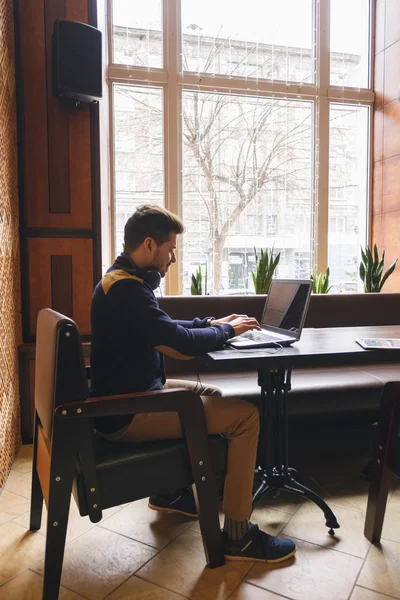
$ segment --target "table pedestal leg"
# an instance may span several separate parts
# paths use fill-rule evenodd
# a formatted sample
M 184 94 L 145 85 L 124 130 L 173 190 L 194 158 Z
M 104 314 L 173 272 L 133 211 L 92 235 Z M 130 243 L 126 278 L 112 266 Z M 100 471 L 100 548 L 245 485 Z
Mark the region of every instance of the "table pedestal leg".
M 320 496 L 296 480 L 297 471 L 288 466 L 288 428 L 287 395 L 290 389 L 291 369 L 267 369 L 259 368 L 258 373 L 258 382 L 261 388 L 260 421 L 260 438 L 257 463 L 258 467 L 255 472 L 255 478 L 259 485 L 253 496 L 253 506 L 267 494 L 275 490 L 284 490 L 299 495 L 312 501 L 319 506 L 325 515 L 326 523 L 330 534 L 334 536 L 334 529 L 339 528 L 336 517 L 329 507 Z

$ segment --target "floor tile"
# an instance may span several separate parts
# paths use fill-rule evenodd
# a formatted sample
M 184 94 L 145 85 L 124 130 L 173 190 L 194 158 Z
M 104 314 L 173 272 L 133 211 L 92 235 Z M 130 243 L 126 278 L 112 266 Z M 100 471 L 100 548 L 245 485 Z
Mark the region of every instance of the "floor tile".
M 238 585 L 251 567 L 253 563 L 249 562 L 228 562 L 222 567 L 215 569 L 209 569 L 206 564 L 201 536 L 192 531 L 186 531 L 138 571 L 137 575 L 147 580 L 195 600 L 225 600 Z
M 95 527 L 74 540 L 66 547 L 63 567 L 62 584 L 66 587 L 92 600 L 102 600 L 122 583 L 135 571 L 155 554 L 155 550 L 138 542 L 99 527 Z M 43 560 L 32 568 L 37 572 L 43 575 Z
M 176 514 L 168 514 L 152 510 L 148 508 L 148 498 L 132 503 L 113 516 L 101 522 L 100 526 L 150 545 L 158 549 L 162 549 L 178 535 L 188 528 L 193 524 L 193 520 Z
M 31 532 L 27 531 L 19 525 L 11 521 L 0 526 L 0 585 L 26 570 L 34 564 L 44 556 L 45 544 L 45 539 L 41 536 Z
M 332 505 L 332 509 L 340 525 L 340 529 L 335 529 L 335 535 L 331 537 L 328 533 L 328 529 L 325 525 L 325 518 L 323 513 L 319 507 L 312 502 L 305 502 L 285 527 L 282 533 L 289 537 L 294 537 L 309 542 L 317 544 L 359 557 L 364 559 L 371 544 L 363 535 L 365 518 L 364 513 L 337 507 Z
M 286 512 L 282 510 L 278 510 L 264 505 L 260 505 L 255 507 L 251 516 L 252 522 L 257 524 L 262 530 L 272 535 L 277 535 L 281 532 L 292 516 L 291 512 Z
M 66 543 L 68 543 L 80 535 L 98 525 L 97 523 L 92 523 L 87 515 L 85 518 L 80 516 L 79 511 L 73 498 L 71 498 L 71 502 L 69 516 Z M 13 522 L 17 523 L 29 530 L 30 516 L 30 512 L 26 512 L 25 514 L 13 519 Z M 47 510 L 45 504 L 43 506 L 41 527 L 38 531 L 38 533 L 44 536 L 46 535 L 47 525 Z M 103 520 L 121 510 L 120 507 L 113 507 L 103 511 Z
M 385 514 L 382 533 L 382 537 L 386 539 L 400 543 L 400 503 L 391 501 L 387 504 Z
M 168 590 L 164 589 L 149 582 L 141 579 L 135 576 L 133 576 L 109 596 L 108 595 L 107 600 L 179 600 L 183 597 Z
M 229 600 L 281 600 L 283 596 L 279 596 L 273 593 L 249 584 L 247 583 L 242 583 L 235 591 Z
M 6 522 L 15 518 L 29 510 L 30 504 L 29 500 L 25 498 L 11 493 L 5 489 L 0 496 L 0 525 Z
M 265 565 L 258 563 L 254 566 L 245 578 L 248 582 L 294 600 L 347 600 L 353 586 L 362 563 L 361 559 L 301 541 L 296 541 L 297 551 L 295 557 L 287 562 L 276 565 Z
M 258 504 L 257 506 L 261 508 L 262 507 L 272 508 L 292 514 L 294 514 L 302 503 L 303 499 L 299 496 L 283 491 L 275 497 L 271 494 L 266 495 Z
M 42 600 L 43 584 L 43 577 L 30 570 L 26 570 L 25 572 L 19 575 L 1 587 L 0 588 L 0 600 Z M 61 587 L 60 589 L 59 600 L 84 600 L 83 597 L 65 588 Z
M 31 495 L 31 479 L 32 477 L 31 472 L 23 473 L 18 473 L 14 472 L 7 480 L 4 489 L 8 491 L 25 497 L 26 498 L 30 499 Z
M 398 486 L 394 491 L 392 497 L 391 496 L 391 501 L 400 503 L 400 486 Z
M 22 445 L 18 454 L 13 463 L 12 469 L 21 473 L 26 473 L 32 471 L 32 466 L 33 445 Z
M 355 586 L 354 590 L 349 600 L 397 600 L 392 597 L 385 595 L 380 594 L 366 589 L 359 586 Z
M 400 597 L 400 544 L 386 539 L 381 541 L 381 546 L 376 546 L 372 545 L 357 582 L 361 586 L 391 596 Z
M 369 486 L 369 482 L 359 478 L 347 477 L 330 477 L 328 480 L 321 477 L 318 480 L 319 488 L 313 487 L 314 491 L 320 494 L 329 505 L 333 505 L 366 513 Z

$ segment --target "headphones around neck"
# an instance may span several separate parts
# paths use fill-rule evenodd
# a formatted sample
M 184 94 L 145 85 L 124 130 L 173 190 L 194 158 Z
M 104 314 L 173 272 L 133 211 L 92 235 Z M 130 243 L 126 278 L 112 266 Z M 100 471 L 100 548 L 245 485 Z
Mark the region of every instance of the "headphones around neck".
M 153 291 L 159 287 L 161 282 L 161 275 L 157 269 L 153 267 L 139 268 L 132 260 L 128 254 L 123 253 L 117 257 L 113 265 L 114 268 L 122 270 L 143 280 L 150 286 Z

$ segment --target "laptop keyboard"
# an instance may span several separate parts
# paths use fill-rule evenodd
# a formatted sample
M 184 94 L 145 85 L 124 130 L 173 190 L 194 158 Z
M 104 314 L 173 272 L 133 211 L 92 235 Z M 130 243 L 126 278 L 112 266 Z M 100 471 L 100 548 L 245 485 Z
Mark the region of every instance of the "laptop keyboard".
M 262 333 L 258 331 L 249 331 L 244 334 L 240 337 L 245 338 L 254 341 L 269 342 L 267 341 L 275 342 L 279 343 L 280 338 L 264 333 Z

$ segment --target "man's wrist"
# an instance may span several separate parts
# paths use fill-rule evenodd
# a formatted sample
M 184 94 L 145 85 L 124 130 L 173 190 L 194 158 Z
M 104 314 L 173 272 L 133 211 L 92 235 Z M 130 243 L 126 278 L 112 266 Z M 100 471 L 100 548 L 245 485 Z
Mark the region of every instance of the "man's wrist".
M 214 321 L 215 317 L 210 317 L 206 319 L 206 325 L 207 327 L 211 326 L 212 322 Z

